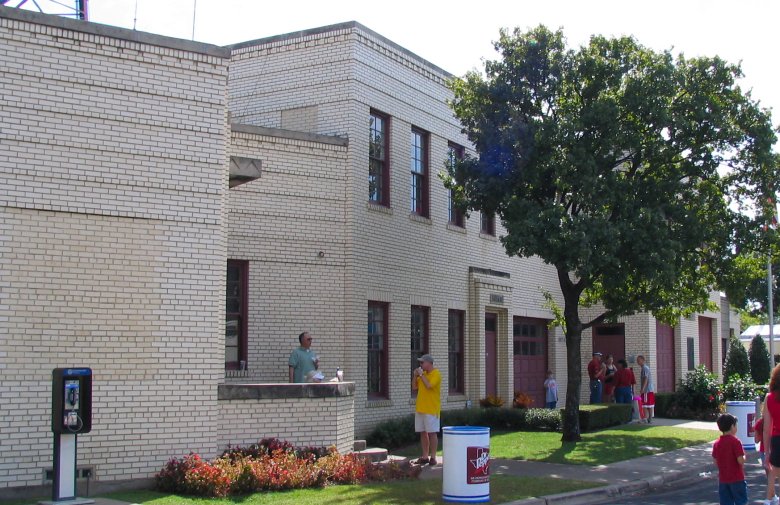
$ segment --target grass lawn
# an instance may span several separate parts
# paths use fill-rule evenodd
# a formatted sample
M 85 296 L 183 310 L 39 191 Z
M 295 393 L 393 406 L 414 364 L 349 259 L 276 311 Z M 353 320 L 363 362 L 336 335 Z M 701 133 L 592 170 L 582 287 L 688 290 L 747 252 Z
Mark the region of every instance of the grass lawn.
M 498 458 L 528 460 L 555 463 L 592 465 L 607 464 L 652 454 L 665 452 L 693 445 L 709 442 L 717 439 L 720 433 L 715 430 L 709 430 L 630 424 L 582 435 L 582 441 L 577 443 L 561 442 L 561 433 L 539 432 L 525 432 L 497 433 L 491 436 L 491 457 Z
M 561 443 L 561 433 L 547 432 L 491 432 L 491 458 L 513 459 L 570 464 L 595 465 L 611 463 L 713 441 L 721 434 L 716 430 L 709 430 L 633 424 L 628 424 L 600 431 L 583 434 L 581 443 Z M 391 451 L 395 455 L 417 458 L 419 454 L 419 444 Z M 438 455 L 442 455 L 440 439 Z
M 330 486 L 323 489 L 308 489 L 283 492 L 261 493 L 229 499 L 199 499 L 145 491 L 113 493 L 105 496 L 112 499 L 147 505 L 321 505 L 325 503 L 343 505 L 378 504 L 406 504 L 423 505 L 444 503 L 441 498 L 442 490 L 442 479 L 400 481 L 361 485 Z M 552 489 L 557 493 L 602 486 L 598 483 L 547 478 L 494 475 L 490 479 L 490 491 L 492 503 L 502 503 L 525 498 L 550 494 Z

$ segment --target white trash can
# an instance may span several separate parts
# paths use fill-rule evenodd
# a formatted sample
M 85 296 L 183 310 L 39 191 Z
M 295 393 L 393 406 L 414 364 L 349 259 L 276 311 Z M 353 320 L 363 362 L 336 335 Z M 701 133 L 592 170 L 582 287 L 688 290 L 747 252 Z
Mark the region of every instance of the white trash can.
M 755 450 L 756 448 L 753 436 L 753 425 L 756 420 L 755 417 L 756 403 L 753 401 L 726 401 L 726 411 L 737 418 L 737 437 L 741 442 L 745 450 Z
M 443 497 L 444 502 L 470 503 L 490 502 L 489 487 L 490 459 L 489 455 L 490 435 L 490 428 L 486 427 L 463 426 L 443 427 Z

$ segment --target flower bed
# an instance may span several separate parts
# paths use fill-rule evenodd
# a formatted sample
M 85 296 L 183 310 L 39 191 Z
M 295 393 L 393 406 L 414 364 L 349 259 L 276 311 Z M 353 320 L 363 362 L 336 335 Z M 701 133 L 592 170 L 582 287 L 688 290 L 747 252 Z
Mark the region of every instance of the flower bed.
M 317 448 L 294 448 L 289 443 L 273 439 L 266 439 L 247 448 L 230 448 L 214 461 L 206 461 L 196 454 L 191 454 L 180 459 L 172 458 L 155 477 L 156 486 L 159 491 L 206 497 L 223 497 L 231 495 L 243 495 L 255 492 L 320 487 L 330 484 L 353 484 L 371 481 L 383 481 L 417 477 L 421 470 L 408 464 L 401 465 L 394 463 L 376 465 L 354 453 L 342 455 L 333 449 Z

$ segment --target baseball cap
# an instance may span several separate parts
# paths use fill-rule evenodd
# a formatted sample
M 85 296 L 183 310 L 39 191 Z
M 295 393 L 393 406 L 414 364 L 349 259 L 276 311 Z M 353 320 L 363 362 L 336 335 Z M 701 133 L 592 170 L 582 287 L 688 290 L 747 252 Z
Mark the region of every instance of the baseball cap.
M 425 354 L 423 355 L 417 359 L 418 362 L 422 362 L 425 361 L 429 362 L 433 364 L 434 363 L 434 359 L 432 355 L 428 354 Z
M 602 356 L 602 353 L 600 352 L 593 352 L 593 356 Z

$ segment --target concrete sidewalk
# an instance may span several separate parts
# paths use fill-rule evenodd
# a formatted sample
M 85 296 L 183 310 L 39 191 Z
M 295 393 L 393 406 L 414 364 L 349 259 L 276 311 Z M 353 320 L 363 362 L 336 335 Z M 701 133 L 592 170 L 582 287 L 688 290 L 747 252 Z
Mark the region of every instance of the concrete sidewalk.
M 550 495 L 511 502 L 511 505 L 584 505 L 598 503 L 617 497 L 655 489 L 665 486 L 676 484 L 683 485 L 687 481 L 699 478 L 699 474 L 715 471 L 715 466 L 711 456 L 712 442 L 677 450 L 599 466 L 572 465 L 497 459 L 491 459 L 491 475 L 502 475 L 550 477 L 565 479 L 589 481 L 604 483 L 603 487 L 565 493 L 555 494 L 553 489 Z M 658 426 L 672 426 L 712 430 L 714 441 L 719 435 L 714 422 L 703 422 L 655 418 L 652 424 Z M 421 475 L 422 479 L 441 479 L 445 462 L 435 468 L 427 467 Z

